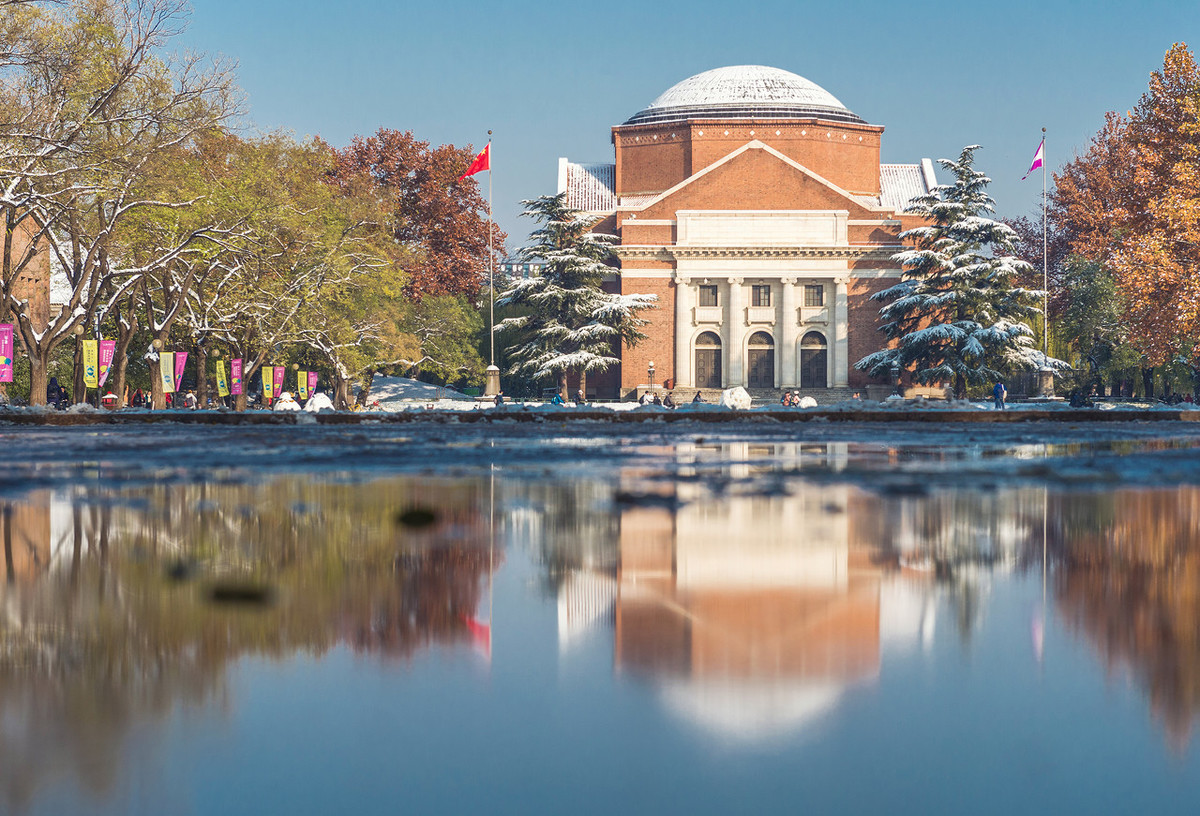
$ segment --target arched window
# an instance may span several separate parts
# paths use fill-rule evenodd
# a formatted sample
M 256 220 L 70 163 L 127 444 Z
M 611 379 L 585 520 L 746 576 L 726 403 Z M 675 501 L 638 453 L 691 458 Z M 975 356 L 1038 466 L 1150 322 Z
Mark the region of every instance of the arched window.
M 758 330 L 749 338 L 747 354 L 747 384 L 750 388 L 769 389 L 774 388 L 774 341 L 770 334 Z
M 827 358 L 828 354 L 826 338 L 820 332 L 810 331 L 802 337 L 800 346 L 801 370 L 800 384 L 802 388 L 827 388 Z
M 722 388 L 721 355 L 721 339 L 716 333 L 705 331 L 696 338 L 694 355 L 695 367 L 695 383 L 698 388 Z

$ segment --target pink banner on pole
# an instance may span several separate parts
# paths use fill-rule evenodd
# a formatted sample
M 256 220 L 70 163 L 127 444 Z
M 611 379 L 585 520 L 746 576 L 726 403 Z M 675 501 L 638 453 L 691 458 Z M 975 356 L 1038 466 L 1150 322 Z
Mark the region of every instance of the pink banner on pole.
M 175 364 L 174 379 L 176 391 L 180 386 L 188 354 L 187 352 L 177 352 L 175 356 Z
M 0 382 L 13 382 L 14 337 L 12 324 L 0 324 Z
M 308 391 L 310 396 L 314 393 L 318 382 L 318 372 L 312 371 L 308 371 Z
M 102 388 L 106 381 L 108 374 L 115 352 L 116 340 L 101 340 L 98 345 L 99 371 L 99 376 L 98 387 Z
M 284 387 L 284 382 L 286 370 L 285 366 L 275 366 L 273 369 L 273 392 L 276 397 L 276 399 Z
M 232 395 L 238 395 L 242 394 L 243 361 L 241 358 L 236 358 L 231 361 L 231 388 L 230 390 Z

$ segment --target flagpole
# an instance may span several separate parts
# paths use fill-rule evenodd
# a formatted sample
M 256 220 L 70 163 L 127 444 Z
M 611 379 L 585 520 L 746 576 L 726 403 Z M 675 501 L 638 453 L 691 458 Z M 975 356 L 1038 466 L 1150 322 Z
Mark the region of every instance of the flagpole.
M 492 327 L 487 333 L 491 341 L 491 365 L 496 365 L 496 281 L 493 276 L 492 267 L 494 260 L 492 256 L 492 225 L 495 221 L 492 212 L 492 132 L 488 130 L 487 135 L 487 289 L 489 301 L 487 307 L 487 323 Z
M 1043 187 L 1042 205 L 1043 213 L 1043 266 L 1044 288 L 1044 349 L 1044 365 L 1048 357 L 1048 334 L 1049 314 L 1048 305 L 1049 289 L 1048 282 L 1047 197 L 1046 165 L 1044 148 L 1046 128 L 1043 127 L 1042 153 Z

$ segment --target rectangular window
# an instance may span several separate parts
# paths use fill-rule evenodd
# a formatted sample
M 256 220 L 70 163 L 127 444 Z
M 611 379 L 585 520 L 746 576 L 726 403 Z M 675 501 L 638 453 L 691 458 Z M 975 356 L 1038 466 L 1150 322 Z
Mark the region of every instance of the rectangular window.
M 715 285 L 702 285 L 698 287 L 699 303 L 699 307 L 714 307 L 718 306 L 718 287 Z
M 805 292 L 804 307 L 822 307 L 825 305 L 824 292 L 824 286 L 819 284 L 813 285 L 805 285 Z
M 752 285 L 752 307 L 771 307 L 771 285 Z

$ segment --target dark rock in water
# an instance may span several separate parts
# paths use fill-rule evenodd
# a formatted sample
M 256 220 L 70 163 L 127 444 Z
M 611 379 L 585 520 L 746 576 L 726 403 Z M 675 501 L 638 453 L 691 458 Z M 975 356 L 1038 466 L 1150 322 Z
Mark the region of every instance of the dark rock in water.
M 396 522 L 400 525 L 412 529 L 418 529 L 427 527 L 436 523 L 438 519 L 436 511 L 426 508 L 410 508 L 399 513 L 396 517 Z
M 195 562 L 185 559 L 180 558 L 171 560 L 166 566 L 164 572 L 166 579 L 172 582 L 179 583 L 185 582 L 193 577 L 195 572 Z
M 267 605 L 273 600 L 273 592 L 271 588 L 265 585 L 247 582 L 223 582 L 212 585 L 208 591 L 208 600 L 213 603 L 227 605 Z

